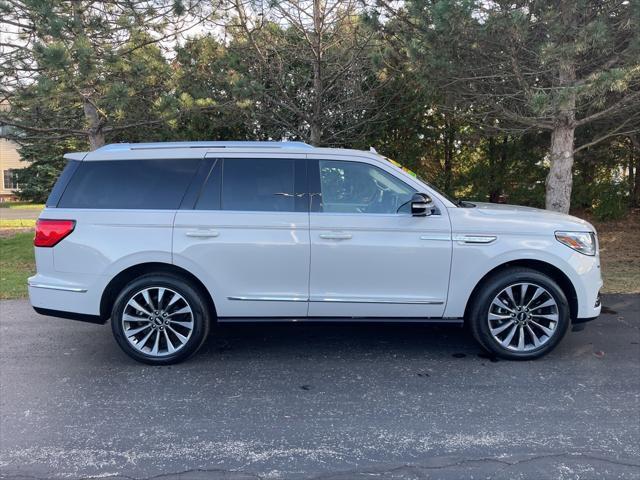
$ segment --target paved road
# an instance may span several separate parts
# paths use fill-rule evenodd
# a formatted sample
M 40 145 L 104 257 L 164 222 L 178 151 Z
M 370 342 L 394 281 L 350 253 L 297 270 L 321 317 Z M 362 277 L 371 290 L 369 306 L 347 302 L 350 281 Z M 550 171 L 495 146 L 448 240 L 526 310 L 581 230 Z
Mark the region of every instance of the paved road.
M 41 208 L 33 209 L 20 209 L 0 208 L 0 219 L 6 219 L 10 220 L 15 219 L 37 219 L 39 216 L 42 210 Z
M 147 478 L 164 474 L 182 479 L 331 479 L 514 478 L 640 478 L 640 296 L 607 296 L 604 303 L 610 310 L 583 332 L 571 333 L 554 353 L 536 362 L 506 362 L 479 356 L 479 350 L 461 329 L 453 327 L 362 325 L 329 325 L 229 326 L 218 328 L 198 356 L 176 367 L 151 367 L 133 363 L 118 350 L 109 328 L 37 316 L 24 300 L 0 302 L 0 409 L 0 478 L 76 478 L 111 475 L 120 478 Z

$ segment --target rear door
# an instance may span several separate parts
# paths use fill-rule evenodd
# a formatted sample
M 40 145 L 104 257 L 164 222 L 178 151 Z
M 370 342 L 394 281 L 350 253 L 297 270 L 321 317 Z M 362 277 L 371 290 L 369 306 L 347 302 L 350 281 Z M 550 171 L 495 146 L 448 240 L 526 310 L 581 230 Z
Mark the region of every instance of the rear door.
M 175 263 L 195 273 L 202 279 L 213 296 L 218 316 L 223 319 L 259 319 L 265 317 L 303 317 L 307 315 L 310 250 L 307 185 L 305 155 L 284 154 L 210 155 L 206 158 L 208 171 L 203 174 L 206 179 L 201 189 L 193 199 L 186 198 L 186 203 L 175 217 L 173 250 Z

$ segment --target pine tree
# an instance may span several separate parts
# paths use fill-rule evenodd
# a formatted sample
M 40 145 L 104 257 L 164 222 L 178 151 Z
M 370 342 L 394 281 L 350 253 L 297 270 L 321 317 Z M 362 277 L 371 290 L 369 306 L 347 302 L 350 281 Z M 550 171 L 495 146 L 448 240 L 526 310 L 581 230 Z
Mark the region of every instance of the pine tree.
M 640 2 L 623 0 L 600 2 L 588 0 L 529 0 L 488 2 L 481 0 L 411 0 L 405 10 L 395 11 L 392 4 L 382 1 L 383 6 L 403 18 L 411 33 L 407 39 L 416 60 L 422 65 L 423 75 L 454 99 L 456 109 L 462 104 L 477 123 L 500 132 L 550 132 L 550 144 L 548 152 L 550 167 L 546 183 L 546 208 L 567 213 L 570 206 L 574 153 L 586 149 L 614 136 L 628 135 L 638 132 L 640 123 Z M 576 144 L 576 131 L 588 127 L 597 134 Z
M 166 82 L 171 78 L 171 68 L 161 50 L 162 42 L 171 42 L 181 32 L 197 23 L 200 10 L 199 3 L 168 0 L 113 0 L 106 2 L 82 0 L 0 0 L 2 31 L 0 70 L 0 100 L 11 105 L 8 110 L 0 112 L 0 124 L 13 126 L 18 142 L 85 138 L 92 150 L 104 144 L 106 136 L 160 124 L 168 117 L 174 116 L 179 106 Z

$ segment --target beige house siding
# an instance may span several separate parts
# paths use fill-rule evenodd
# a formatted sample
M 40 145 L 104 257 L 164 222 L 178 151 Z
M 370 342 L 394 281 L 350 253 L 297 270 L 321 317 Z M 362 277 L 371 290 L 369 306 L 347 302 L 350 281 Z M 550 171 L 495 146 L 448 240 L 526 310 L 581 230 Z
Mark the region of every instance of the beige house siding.
M 17 151 L 17 146 L 15 143 L 5 139 L 0 139 L 0 201 L 15 200 L 15 189 L 5 183 L 5 179 L 6 181 L 11 174 L 5 173 L 9 170 L 25 168 L 26 164 L 20 160 L 20 157 Z

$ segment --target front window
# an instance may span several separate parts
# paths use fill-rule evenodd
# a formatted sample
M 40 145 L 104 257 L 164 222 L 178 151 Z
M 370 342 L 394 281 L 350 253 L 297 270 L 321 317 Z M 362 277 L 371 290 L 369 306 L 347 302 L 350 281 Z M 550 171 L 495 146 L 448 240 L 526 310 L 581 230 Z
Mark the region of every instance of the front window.
M 321 198 L 320 205 L 321 212 L 338 213 L 361 213 L 394 214 L 399 212 L 406 213 L 410 212 L 410 200 L 416 190 L 379 168 L 365 163 L 342 161 L 319 160 L 319 166 Z
M 423 178 L 419 175 L 392 159 L 387 157 L 381 156 L 381 157 L 395 166 L 401 169 L 419 181 L 427 187 L 440 195 L 448 200 L 452 203 L 457 206 L 462 206 L 461 204 L 462 202 L 447 194 L 443 192 L 439 189 Z

